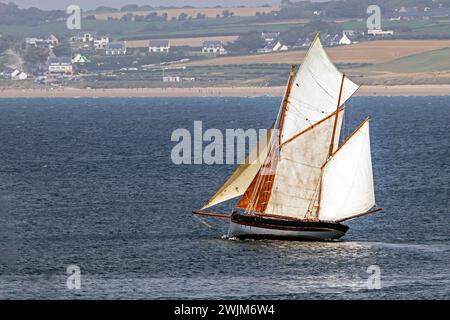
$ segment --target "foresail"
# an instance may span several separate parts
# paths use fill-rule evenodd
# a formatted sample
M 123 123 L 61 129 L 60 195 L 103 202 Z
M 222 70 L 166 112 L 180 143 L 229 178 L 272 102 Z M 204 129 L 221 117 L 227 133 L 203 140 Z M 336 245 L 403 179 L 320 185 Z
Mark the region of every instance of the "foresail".
M 263 136 L 256 147 L 251 151 L 245 160 L 245 163 L 240 165 L 222 186 L 208 201 L 201 209 L 202 210 L 232 199 L 239 196 L 243 195 L 259 171 L 263 162 L 267 156 L 268 148 L 273 135 L 274 130 L 268 130 L 268 134 Z
M 373 176 L 371 158 L 369 127 L 369 122 L 366 120 L 336 152 L 323 168 L 322 186 L 319 215 L 319 220 L 332 221 L 339 221 L 357 216 L 370 210 L 375 204 Z
M 319 38 L 317 36 L 303 62 L 295 78 L 289 98 L 289 102 L 287 106 L 282 134 L 281 142 L 285 142 L 297 134 L 326 117 L 335 111 L 337 107 L 342 79 L 342 74 L 335 66 L 329 58 L 322 45 Z M 359 86 L 347 78 L 344 81 L 341 101 L 340 106 L 344 105 L 346 101 L 355 93 Z
M 275 180 L 267 207 L 264 213 L 267 214 L 303 219 L 309 215 L 313 216 L 317 216 L 317 208 L 314 208 L 315 200 L 317 199 L 320 186 L 321 169 L 327 158 L 333 130 L 335 118 L 335 114 L 332 114 L 287 143 L 282 147 L 280 153 L 276 170 Z M 339 112 L 338 127 L 340 128 L 342 122 L 343 112 Z

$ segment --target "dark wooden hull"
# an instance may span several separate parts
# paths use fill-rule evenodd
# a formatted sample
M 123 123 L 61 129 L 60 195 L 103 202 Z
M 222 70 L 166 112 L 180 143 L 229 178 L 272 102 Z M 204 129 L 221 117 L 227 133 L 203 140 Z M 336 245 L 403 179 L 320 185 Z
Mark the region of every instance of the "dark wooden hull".
M 269 239 L 292 240 L 311 240 L 313 241 L 338 239 L 344 235 L 350 227 L 338 223 L 318 221 L 308 221 L 289 219 L 282 219 L 255 215 L 253 216 L 234 213 L 231 217 L 230 227 L 228 236 L 240 239 Z

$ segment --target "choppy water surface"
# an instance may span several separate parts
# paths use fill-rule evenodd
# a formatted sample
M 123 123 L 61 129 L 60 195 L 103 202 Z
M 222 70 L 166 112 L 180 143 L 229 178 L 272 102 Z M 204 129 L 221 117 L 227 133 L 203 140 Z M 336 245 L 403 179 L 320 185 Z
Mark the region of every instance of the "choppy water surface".
M 366 116 L 371 116 L 372 145 L 377 201 L 387 211 L 349 222 L 350 229 L 343 241 L 326 243 L 271 241 L 232 241 L 221 238 L 228 231 L 226 222 L 207 219 L 208 227 L 191 216 L 190 212 L 200 206 L 220 185 L 234 168 L 228 165 L 173 165 L 169 154 L 175 143 L 170 140 L 172 131 L 177 128 L 193 129 L 193 120 L 203 120 L 203 128 L 265 128 L 270 126 L 279 104 L 279 98 L 216 98 L 127 99 L 0 99 L 0 298 L 257 298 L 318 299 L 355 298 L 412 299 L 450 297 L 450 232 L 448 199 L 450 195 L 450 98 L 374 98 L 352 98 L 344 130 L 348 133 Z M 80 291 L 68 291 L 66 269 L 70 264 L 80 265 L 82 286 Z M 368 290 L 366 269 L 371 265 L 378 265 L 381 272 L 382 286 L 381 290 Z M 218 209 L 230 211 L 229 205 Z

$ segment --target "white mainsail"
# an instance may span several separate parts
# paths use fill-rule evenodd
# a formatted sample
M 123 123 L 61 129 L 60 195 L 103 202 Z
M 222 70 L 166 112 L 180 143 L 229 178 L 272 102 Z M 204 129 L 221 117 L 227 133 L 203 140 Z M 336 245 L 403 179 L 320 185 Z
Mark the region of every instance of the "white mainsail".
M 304 219 L 308 213 L 313 216 L 317 215 L 316 208 L 313 207 L 316 198 L 317 198 L 320 187 L 321 168 L 327 159 L 333 131 L 336 116 L 333 114 L 307 130 L 294 139 L 286 143 L 281 149 L 278 161 L 275 180 L 267 207 L 264 213 L 301 219 Z M 337 128 L 341 127 L 344 112 L 342 110 L 339 114 Z M 334 146 L 338 145 L 337 140 L 340 134 L 336 134 Z
M 267 134 L 262 137 L 257 145 L 249 154 L 246 158 L 244 163 L 239 166 L 230 177 L 222 186 L 208 201 L 200 210 L 203 210 L 223 202 L 230 200 L 243 194 L 251 183 L 260 169 L 264 160 L 267 156 L 269 144 L 270 144 L 272 139 L 274 130 L 270 129 Z
M 328 116 L 336 110 L 338 102 L 342 80 L 342 74 L 335 66 L 328 56 L 323 47 L 318 36 L 317 36 L 307 54 L 294 79 L 293 84 L 288 100 L 282 132 L 281 143 L 287 141 L 307 128 Z M 348 99 L 356 92 L 359 86 L 347 78 L 345 78 L 343 86 L 341 101 L 340 106 L 343 106 Z
M 322 186 L 319 216 L 319 220 L 334 221 L 340 221 L 350 219 L 366 212 L 375 206 L 374 185 L 371 158 L 369 127 L 369 122 L 366 120 L 337 151 L 329 160 L 325 165 L 323 169 Z

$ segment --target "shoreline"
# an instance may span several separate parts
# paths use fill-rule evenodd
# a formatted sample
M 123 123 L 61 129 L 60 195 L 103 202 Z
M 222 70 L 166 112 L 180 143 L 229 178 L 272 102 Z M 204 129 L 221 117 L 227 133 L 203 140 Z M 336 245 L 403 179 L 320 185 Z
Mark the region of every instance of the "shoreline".
M 277 97 L 283 95 L 285 87 L 198 87 L 196 88 L 135 88 L 91 89 L 66 88 L 60 89 L 0 89 L 0 98 L 67 98 L 90 97 L 94 98 L 111 97 L 238 97 L 261 96 L 270 96 Z M 450 96 L 450 84 L 446 85 L 410 85 L 384 86 L 362 86 L 354 96 Z

